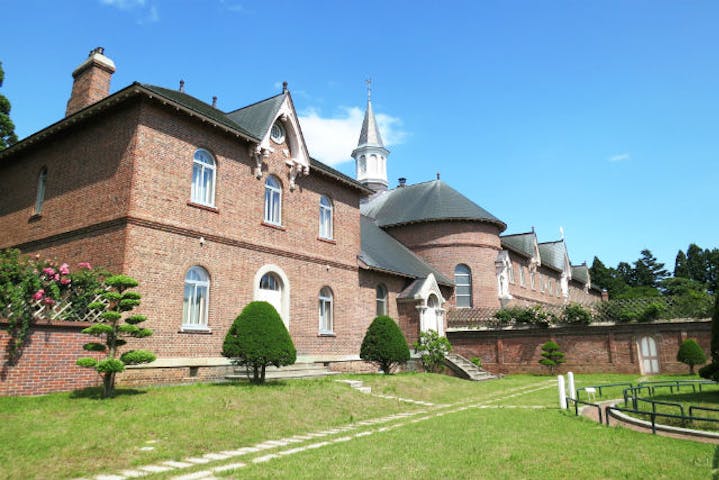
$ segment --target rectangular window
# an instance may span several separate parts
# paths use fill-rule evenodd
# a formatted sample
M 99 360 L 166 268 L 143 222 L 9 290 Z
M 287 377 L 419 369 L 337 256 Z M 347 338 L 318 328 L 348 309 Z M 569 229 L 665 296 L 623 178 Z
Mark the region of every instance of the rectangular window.
M 509 272 L 509 282 L 512 284 L 516 283 L 515 282 L 514 265 L 513 263 L 510 263 L 508 270 Z
M 525 280 L 524 267 L 521 265 L 519 265 L 519 270 L 520 284 L 523 288 L 524 287 L 526 283 Z

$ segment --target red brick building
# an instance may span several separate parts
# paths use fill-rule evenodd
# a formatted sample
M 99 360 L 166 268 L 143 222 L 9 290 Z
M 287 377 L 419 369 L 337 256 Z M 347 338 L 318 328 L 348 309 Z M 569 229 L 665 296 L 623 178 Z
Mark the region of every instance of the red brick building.
M 386 163 L 390 152 L 383 145 L 370 99 L 356 150 L 356 180 L 310 158 L 289 90 L 238 110 L 224 112 L 179 90 L 134 83 L 110 95 L 110 80 L 116 66 L 98 48 L 73 72 L 74 82 L 66 117 L 0 152 L 0 248 L 10 247 L 71 263 L 84 261 L 138 278 L 143 296 L 142 308 L 155 335 L 136 342 L 158 354 L 157 362 L 124 375 L 142 381 L 177 380 L 190 375 L 202 378 L 218 377 L 228 364 L 220 354 L 222 341 L 234 318 L 248 302 L 259 298 L 274 303 L 289 330 L 301 361 L 331 363 L 334 369 L 351 368 L 368 325 L 379 312 L 396 318 L 411 343 L 422 329 L 445 330 L 447 311 L 456 308 L 498 307 L 513 302 L 563 303 L 598 299 L 599 291 L 592 289 L 586 266 L 571 266 L 564 242 L 537 243 L 535 233 L 501 236 L 507 225 L 440 180 L 387 189 Z

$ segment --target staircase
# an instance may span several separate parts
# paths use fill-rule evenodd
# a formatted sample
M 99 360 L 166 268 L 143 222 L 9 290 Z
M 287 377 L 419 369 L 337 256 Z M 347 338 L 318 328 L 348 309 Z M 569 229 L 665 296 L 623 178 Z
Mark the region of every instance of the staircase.
M 273 366 L 266 367 L 265 380 L 277 380 L 319 377 L 336 374 L 320 363 L 295 363 L 295 364 L 278 368 Z M 233 374 L 225 375 L 226 380 L 236 381 L 247 380 L 248 376 L 244 367 L 236 367 Z
M 473 363 L 461 355 L 450 353 L 445 356 L 445 365 L 446 365 L 461 377 L 473 381 L 481 381 L 498 378 L 498 377 L 478 367 Z

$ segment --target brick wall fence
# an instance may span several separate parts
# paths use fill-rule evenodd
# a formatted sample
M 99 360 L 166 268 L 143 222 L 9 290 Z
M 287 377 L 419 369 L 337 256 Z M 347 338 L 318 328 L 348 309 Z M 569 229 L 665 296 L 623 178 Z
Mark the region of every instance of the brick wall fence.
M 448 331 L 447 335 L 454 348 L 454 352 L 469 358 L 480 357 L 484 368 L 493 373 L 546 373 L 547 369 L 538 363 L 541 358 L 541 345 L 550 340 L 554 340 L 565 354 L 566 362 L 559 371 L 571 371 L 581 373 L 642 373 L 639 343 L 644 336 L 654 338 L 659 356 L 660 373 L 688 373 L 688 366 L 675 360 L 680 343 L 689 337 L 697 340 L 709 359 L 711 330 L 711 320 L 684 321 L 628 324 L 580 326 L 570 326 L 551 328 L 523 328 Z

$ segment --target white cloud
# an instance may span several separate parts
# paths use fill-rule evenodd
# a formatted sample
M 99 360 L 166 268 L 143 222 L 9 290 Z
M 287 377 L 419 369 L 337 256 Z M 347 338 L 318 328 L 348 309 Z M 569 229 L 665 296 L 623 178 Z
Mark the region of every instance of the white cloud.
M 351 152 L 356 147 L 360 133 L 364 116 L 364 109 L 357 107 L 344 107 L 339 115 L 332 117 L 323 117 L 317 109 L 310 109 L 299 117 L 302 130 L 310 155 L 319 160 L 330 165 L 335 165 L 351 160 Z M 402 143 L 408 134 L 402 128 L 402 123 L 400 119 L 386 114 L 375 114 L 385 146 Z
M 100 0 L 100 4 L 107 6 L 126 12 L 138 13 L 140 15 L 136 22 L 141 25 L 144 24 L 159 22 L 159 13 L 156 5 L 148 4 L 146 0 Z
M 631 155 L 628 153 L 620 153 L 622 154 L 618 154 L 611 156 L 608 158 L 609 162 L 615 163 L 627 161 L 631 160 Z
M 250 13 L 248 9 L 242 4 L 237 2 L 224 0 L 220 0 L 220 4 L 223 9 L 227 11 L 238 13 Z

